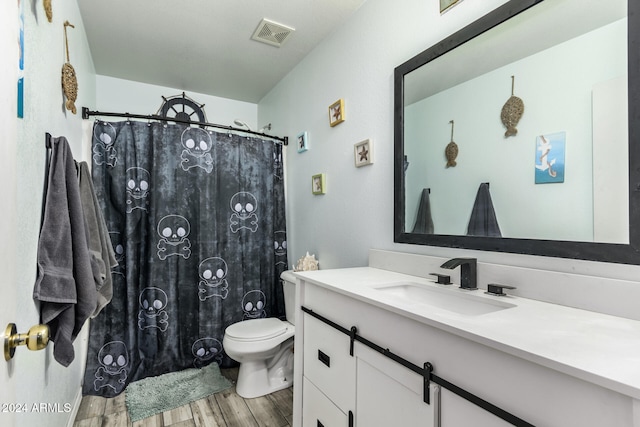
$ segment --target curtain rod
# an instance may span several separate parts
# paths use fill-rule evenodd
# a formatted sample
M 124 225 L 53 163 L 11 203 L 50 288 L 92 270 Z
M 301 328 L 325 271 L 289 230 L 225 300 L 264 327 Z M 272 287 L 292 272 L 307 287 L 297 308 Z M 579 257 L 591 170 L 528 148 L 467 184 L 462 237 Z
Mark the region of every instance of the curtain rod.
M 102 116 L 115 117 L 132 118 L 148 120 L 154 120 L 168 122 L 173 122 L 185 124 L 190 124 L 208 127 L 212 127 L 231 131 L 242 132 L 277 140 L 282 142 L 285 146 L 288 145 L 288 137 L 279 137 L 266 134 L 250 130 L 246 130 L 212 123 L 187 120 L 176 118 L 169 118 L 157 115 L 146 115 L 126 113 L 118 113 L 108 112 L 92 111 L 86 107 L 82 107 L 82 118 L 86 120 L 91 116 Z

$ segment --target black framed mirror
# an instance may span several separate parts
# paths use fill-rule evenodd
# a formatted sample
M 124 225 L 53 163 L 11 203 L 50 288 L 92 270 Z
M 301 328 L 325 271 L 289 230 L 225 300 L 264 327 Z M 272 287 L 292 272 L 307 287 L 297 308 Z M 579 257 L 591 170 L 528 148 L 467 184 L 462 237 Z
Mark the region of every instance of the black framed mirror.
M 640 150 L 637 143 L 640 133 L 640 5 L 632 0 L 601 1 L 597 0 L 512 0 L 395 68 L 394 77 L 394 242 L 514 253 L 640 265 Z M 490 212 L 495 214 L 502 238 L 490 233 L 469 233 L 476 192 L 489 182 Z M 525 108 L 517 125 L 517 134 L 505 135 L 508 128 L 501 114 L 511 96 L 520 96 Z M 446 145 L 454 140 L 458 148 L 457 166 L 447 166 Z M 551 162 L 540 144 L 551 141 L 558 151 Z M 417 227 L 426 212 L 433 227 Z M 543 157 L 547 161 L 543 168 L 537 164 Z

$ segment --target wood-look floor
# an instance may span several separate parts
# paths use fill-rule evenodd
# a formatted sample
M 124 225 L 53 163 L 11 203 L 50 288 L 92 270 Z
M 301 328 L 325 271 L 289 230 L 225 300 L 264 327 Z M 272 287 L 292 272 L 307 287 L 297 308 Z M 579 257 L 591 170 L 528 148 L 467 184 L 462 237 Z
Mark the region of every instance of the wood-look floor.
M 84 396 L 79 409 L 73 427 L 234 427 L 288 427 L 292 425 L 292 408 L 293 392 L 291 387 L 265 396 L 253 399 L 245 399 L 236 394 L 234 387 L 175 409 L 132 423 L 129 418 L 125 403 L 125 393 L 111 399 L 95 396 Z M 223 369 L 222 374 L 235 383 L 237 376 L 237 369 Z

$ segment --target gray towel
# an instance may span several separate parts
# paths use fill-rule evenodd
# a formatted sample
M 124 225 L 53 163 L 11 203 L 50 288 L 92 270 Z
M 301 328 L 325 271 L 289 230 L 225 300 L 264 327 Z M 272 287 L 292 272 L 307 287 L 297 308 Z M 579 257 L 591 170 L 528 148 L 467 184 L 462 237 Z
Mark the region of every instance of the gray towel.
M 468 227 L 467 235 L 474 236 L 501 237 L 501 232 L 497 220 L 493 205 L 489 191 L 489 183 L 482 183 L 479 187 L 474 205 L 472 211 Z
M 89 168 L 86 162 L 79 163 L 79 186 L 85 221 L 88 233 L 88 244 L 90 253 L 95 284 L 97 292 L 97 305 L 95 310 L 91 317 L 95 317 L 111 300 L 113 294 L 111 268 L 118 266 L 112 245 L 99 203 L 92 184 Z
M 94 311 L 96 306 L 96 293 L 87 241 L 87 234 L 83 214 L 75 163 L 67 141 L 64 137 L 52 138 L 52 149 L 43 219 L 38 245 L 37 262 L 38 271 L 34 291 L 34 299 L 40 303 L 41 322 L 48 325 L 50 329 L 50 336 L 54 343 L 54 359 L 64 366 L 68 366 L 74 359 L 73 342 L 87 319 Z
M 430 202 L 429 189 L 425 188 L 422 192 L 420 201 L 418 206 L 418 210 L 415 224 L 412 233 L 429 234 L 434 234 L 434 226 L 431 213 Z

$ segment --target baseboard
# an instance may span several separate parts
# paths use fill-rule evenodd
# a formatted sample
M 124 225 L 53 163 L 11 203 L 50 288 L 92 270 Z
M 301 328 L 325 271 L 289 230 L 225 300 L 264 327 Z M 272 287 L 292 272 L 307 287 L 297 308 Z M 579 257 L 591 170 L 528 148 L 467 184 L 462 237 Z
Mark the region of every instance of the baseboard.
M 66 427 L 73 427 L 74 422 L 81 404 L 82 398 L 82 387 L 79 387 L 75 398 L 73 404 L 72 411 L 70 412 L 70 416 L 67 422 Z

